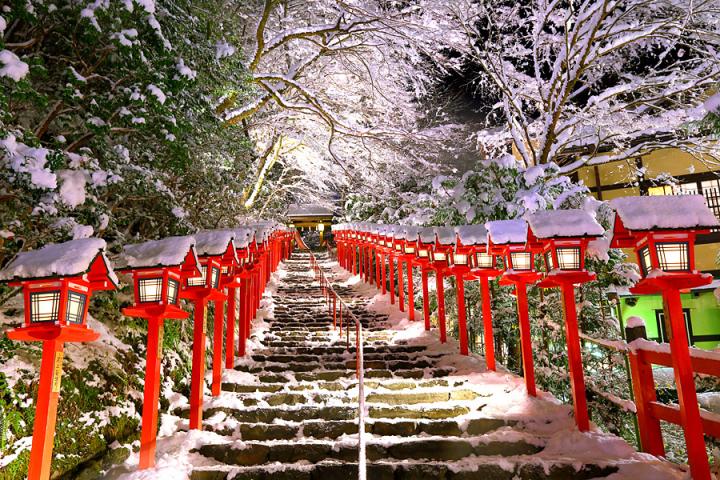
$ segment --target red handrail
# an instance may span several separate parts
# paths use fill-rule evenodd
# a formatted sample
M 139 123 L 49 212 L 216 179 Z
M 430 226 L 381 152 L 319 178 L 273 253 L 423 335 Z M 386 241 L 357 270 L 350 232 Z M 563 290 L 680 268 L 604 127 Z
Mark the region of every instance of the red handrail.
M 343 305 L 346 315 L 355 323 L 356 343 L 356 373 L 358 380 L 358 452 L 359 480 L 366 480 L 365 415 L 364 370 L 364 362 L 363 333 L 362 324 L 339 294 L 335 290 L 317 261 L 313 253 L 307 249 L 315 276 L 315 279 L 319 281 L 328 309 L 332 309 L 333 327 L 337 329 L 338 317 L 339 321 L 340 334 L 342 337 L 343 321 Z M 349 351 L 350 343 L 350 323 L 348 320 L 345 324 L 346 332 L 346 347 Z

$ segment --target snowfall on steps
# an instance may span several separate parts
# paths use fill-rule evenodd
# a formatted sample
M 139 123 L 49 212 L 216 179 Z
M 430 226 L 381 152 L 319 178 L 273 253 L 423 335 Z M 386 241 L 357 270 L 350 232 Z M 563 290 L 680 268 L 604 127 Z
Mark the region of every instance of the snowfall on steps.
M 636 451 L 623 440 L 594 428 L 583 434 L 574 426 L 571 408 L 545 392 L 534 398 L 527 397 L 522 379 L 508 372 L 486 372 L 482 356 L 461 357 L 454 339 L 441 345 L 435 331 L 425 332 L 422 321 L 412 322 L 384 295 L 338 267 L 337 263 L 323 258 L 322 265 L 339 294 L 350 300 L 353 311 L 362 321 L 365 331 L 367 476 L 371 479 L 398 478 L 496 479 L 549 478 L 666 479 L 688 478 L 682 467 Z M 156 468 L 138 472 L 138 453 L 132 454 L 123 464 L 107 473 L 108 478 L 127 480 L 164 479 L 357 478 L 357 390 L 354 349 L 346 350 L 346 338 L 334 329 L 318 283 L 314 280 L 307 253 L 295 253 L 273 276 L 252 331 L 248 354 L 237 362 L 234 370 L 224 372 L 223 391 L 219 397 L 206 396 L 204 431 L 188 431 L 187 399 L 175 393 L 169 411 L 161 417 Z

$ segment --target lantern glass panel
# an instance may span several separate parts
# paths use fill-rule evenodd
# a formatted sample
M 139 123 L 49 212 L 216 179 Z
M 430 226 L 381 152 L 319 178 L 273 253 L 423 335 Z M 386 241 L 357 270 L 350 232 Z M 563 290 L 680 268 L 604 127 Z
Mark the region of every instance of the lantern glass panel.
M 647 276 L 651 268 L 651 259 L 648 245 L 639 250 L 638 255 L 641 269 L 643 276 Z
M 511 252 L 511 261 L 513 270 L 524 271 L 531 270 L 532 258 L 532 254 L 529 252 Z
M 544 256 L 546 271 L 548 272 L 552 271 L 555 267 L 554 261 L 553 257 L 552 252 L 546 252 Z
M 201 276 L 199 277 L 187 278 L 187 286 L 193 287 L 204 286 L 206 282 L 207 269 L 207 265 L 201 265 Z
M 418 256 L 421 258 L 428 258 L 429 256 L 429 250 L 427 249 L 422 248 L 418 250 Z
M 662 271 L 688 271 L 690 268 L 688 251 L 690 246 L 685 242 L 678 243 L 657 243 L 656 246 L 660 268 Z
M 454 253 L 453 258 L 453 262 L 455 265 L 459 265 L 463 266 L 468 264 L 468 256 L 465 254 L 458 253 Z
M 445 261 L 446 259 L 447 258 L 445 253 L 441 252 L 433 252 L 433 261 L 437 262 L 438 261 Z
M 141 303 L 161 302 L 162 292 L 162 278 L 143 278 L 138 280 L 139 299 Z
M 82 323 L 85 306 L 87 299 L 87 295 L 71 291 L 69 291 L 68 296 L 66 314 L 66 323 L 79 324 Z
M 414 254 L 415 252 L 415 247 L 407 245 L 406 245 L 404 249 L 405 253 L 408 254 Z
M 215 267 L 212 267 L 211 276 L 211 287 L 216 289 L 219 288 L 219 277 L 220 272 L 219 268 Z
M 30 311 L 31 323 L 54 322 L 58 319 L 59 309 L 60 291 L 54 291 L 52 292 L 39 292 L 30 294 Z
M 477 252 L 475 256 L 476 262 L 478 268 L 490 268 L 494 267 L 494 256 L 489 254 L 485 252 Z
M 402 251 L 402 245 L 400 243 L 396 243 L 395 246 L 395 250 L 398 251 Z
M 177 280 L 169 279 L 168 284 L 167 296 L 167 300 L 168 304 L 176 304 L 178 299 L 179 283 Z
M 559 267 L 562 270 L 580 270 L 581 266 L 581 251 L 580 247 L 561 247 L 556 249 Z

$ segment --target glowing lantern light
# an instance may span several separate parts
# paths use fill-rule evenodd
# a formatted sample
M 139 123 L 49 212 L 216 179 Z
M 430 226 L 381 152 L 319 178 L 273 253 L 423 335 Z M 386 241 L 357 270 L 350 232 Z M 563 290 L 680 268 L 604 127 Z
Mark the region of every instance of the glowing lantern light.
M 527 237 L 527 225 L 525 220 L 502 220 L 486 222 L 485 226 L 488 231 L 488 253 L 504 256 L 506 270 L 503 274 L 503 280 L 507 283 L 514 284 L 517 302 L 524 377 L 527 391 L 530 396 L 536 396 L 536 390 L 530 331 L 530 326 L 527 296 L 527 285 L 534 283 L 543 275 L 534 270 L 534 253 L 526 247 Z
M 123 313 L 128 316 L 147 319 L 148 329 L 140 449 L 139 469 L 152 468 L 155 464 L 155 452 L 158 417 L 158 405 L 161 376 L 163 326 L 166 319 L 185 319 L 190 315 L 178 306 L 180 285 L 185 280 L 200 275 L 199 264 L 194 247 L 194 237 L 171 237 L 160 240 L 125 246 L 120 258 L 121 271 L 132 276 L 134 285 L 135 301 L 133 306 L 123 309 Z
M 117 289 L 117 279 L 109 262 L 103 253 L 106 246 L 104 239 L 86 238 L 58 244 L 50 244 L 38 250 L 21 253 L 0 272 L 0 281 L 7 282 L 12 286 L 22 286 L 25 310 L 25 321 L 23 326 L 6 332 L 8 338 L 18 341 L 42 341 L 43 345 L 39 384 L 28 474 L 30 480 L 44 480 L 50 478 L 50 471 L 58 401 L 61 387 L 62 364 L 65 342 L 84 342 L 97 340 L 99 334 L 88 327 L 86 320 L 89 301 L 93 291 Z
M 557 210 L 538 212 L 529 216 L 528 246 L 536 248 L 542 253 L 546 268 L 546 278 L 538 285 L 542 287 L 560 287 L 563 300 L 565 324 L 571 385 L 576 423 L 580 431 L 589 431 L 589 422 L 576 307 L 574 286 L 594 279 L 595 275 L 585 270 L 585 255 L 589 242 L 603 234 L 604 230 L 590 214 L 582 210 Z
M 418 231 L 416 243 L 416 256 L 415 263 L 421 267 L 421 278 L 423 301 L 423 309 L 425 329 L 429 331 L 431 327 L 430 320 L 429 294 L 428 279 L 428 274 L 432 269 L 431 265 L 432 251 L 435 240 L 435 232 L 433 228 L 423 228 Z
M 431 264 L 436 276 L 436 287 L 438 302 L 438 321 L 440 333 L 439 335 L 441 343 L 445 343 L 447 339 L 444 290 L 444 276 L 449 266 L 448 257 L 453 252 L 456 235 L 454 229 L 450 227 L 437 227 L 434 229 L 435 237 L 435 243 L 431 253 Z
M 694 246 L 697 235 L 706 234 L 720 225 L 713 213 L 706 205 L 704 197 L 699 195 L 671 196 L 624 197 L 610 201 L 610 206 L 616 211 L 611 248 L 634 248 L 641 268 L 642 279 L 630 291 L 636 294 L 662 293 L 664 303 L 664 315 L 670 338 L 670 347 L 675 383 L 678 393 L 679 413 L 682 423 L 692 477 L 696 479 L 709 480 L 711 476 L 703 433 L 703 426 L 698 404 L 681 298 L 681 290 L 709 284 L 713 276 L 695 271 Z M 649 437 L 660 438 L 659 422 L 650 420 L 638 412 L 638 420 L 641 424 L 641 432 Z M 652 448 L 650 452 L 656 455 L 664 455 L 664 447 L 660 444 Z M 643 445 L 652 444 L 641 438 Z

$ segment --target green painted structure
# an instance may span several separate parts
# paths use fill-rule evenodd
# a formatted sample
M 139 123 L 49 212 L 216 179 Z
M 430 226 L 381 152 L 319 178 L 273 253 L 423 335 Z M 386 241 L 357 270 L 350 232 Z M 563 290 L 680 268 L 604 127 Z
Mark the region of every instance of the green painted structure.
M 720 302 L 712 291 L 719 286 L 720 281 L 716 280 L 711 284 L 682 295 L 682 301 L 686 316 L 690 344 L 698 348 L 707 349 L 716 349 L 720 343 Z M 648 338 L 668 342 L 664 330 L 662 297 L 658 295 L 631 295 L 627 292 L 619 293 L 619 315 L 624 329 L 626 319 L 632 316 L 636 316 L 645 320 Z

